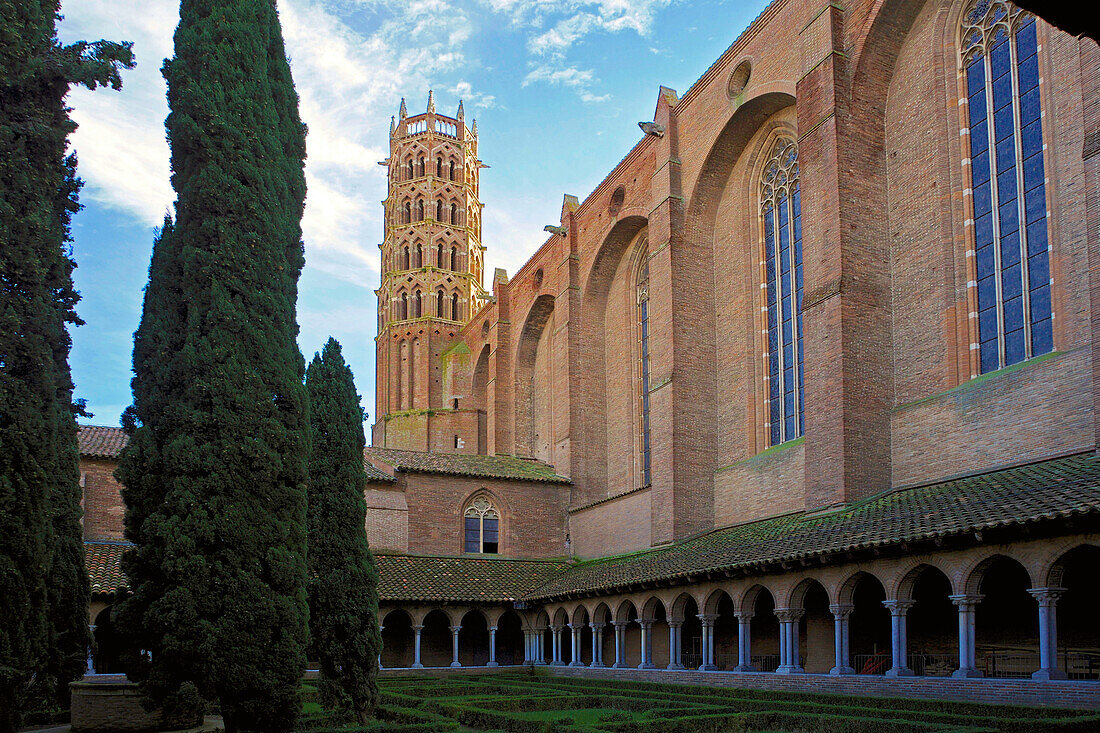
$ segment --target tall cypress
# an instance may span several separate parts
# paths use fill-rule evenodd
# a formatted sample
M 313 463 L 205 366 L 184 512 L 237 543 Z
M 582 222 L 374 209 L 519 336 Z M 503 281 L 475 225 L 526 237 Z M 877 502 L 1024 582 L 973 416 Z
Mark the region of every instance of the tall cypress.
M 0 0 L 0 619 L 0 732 L 16 729 L 29 691 L 57 702 L 67 701 L 67 683 L 83 673 L 89 639 L 86 618 L 89 591 L 83 556 L 78 459 L 67 326 L 81 324 L 75 310 L 78 299 L 72 280 L 70 218 L 79 209 L 75 154 L 67 154 L 67 137 L 75 128 L 63 99 L 72 85 L 121 87 L 120 68 L 134 65 L 130 45 L 101 41 L 60 46 L 55 32 L 59 0 Z
M 174 220 L 167 220 L 155 242 L 141 324 L 135 336 L 132 418 L 138 426 L 117 470 L 127 505 L 126 534 L 137 546 L 123 561 L 134 594 L 120 608 L 119 626 L 144 654 L 131 656 L 131 671 L 151 698 L 169 710 L 193 704 L 195 696 L 219 701 L 227 731 L 251 730 L 275 733 L 292 729 L 299 713 L 299 689 L 308 638 L 306 580 L 306 473 L 309 450 L 308 407 L 295 316 L 298 278 L 304 261 L 300 222 L 303 211 L 305 138 L 274 0 L 182 0 L 173 56 L 164 66 L 170 112 L 166 122 L 176 198 Z
M 366 539 L 363 456 L 365 442 L 362 411 L 350 368 L 345 364 L 339 343 L 330 336 L 321 353 L 316 355 L 306 371 L 306 385 L 310 401 L 311 447 L 308 502 L 309 548 L 308 553 L 310 621 L 312 652 L 321 664 L 323 698 L 329 703 L 348 704 L 362 723 L 368 722 L 378 702 L 377 673 L 381 641 L 378 619 L 377 570 Z

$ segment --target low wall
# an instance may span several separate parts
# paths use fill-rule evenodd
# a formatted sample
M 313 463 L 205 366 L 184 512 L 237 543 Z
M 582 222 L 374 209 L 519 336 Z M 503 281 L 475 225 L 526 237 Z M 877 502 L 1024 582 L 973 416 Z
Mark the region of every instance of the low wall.
M 127 681 L 123 675 L 112 675 L 70 683 L 71 699 L 71 733 L 136 733 L 140 731 L 175 730 L 195 727 L 204 724 L 201 710 L 189 718 L 166 720 L 162 717 L 159 710 L 147 711 L 142 704 L 142 699 L 136 685 Z
M 644 670 L 556 667 L 545 667 L 552 674 L 565 677 L 581 677 L 646 682 L 681 684 L 794 692 L 857 695 L 882 697 L 930 699 L 1003 704 L 1034 705 L 1065 708 L 1100 710 L 1100 681 L 1041 681 L 1006 679 L 964 679 L 929 677 L 890 678 L 864 675 L 836 676 L 813 674 L 780 675 L 767 673 L 702 672 L 693 670 Z

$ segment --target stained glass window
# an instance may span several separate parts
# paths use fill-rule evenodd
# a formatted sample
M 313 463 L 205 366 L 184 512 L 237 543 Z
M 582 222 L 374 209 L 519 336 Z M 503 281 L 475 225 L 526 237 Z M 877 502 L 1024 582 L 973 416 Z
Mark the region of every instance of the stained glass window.
M 649 320 L 648 295 L 649 291 L 648 248 L 643 241 L 643 247 L 639 260 L 637 283 L 638 315 L 640 348 L 640 389 L 641 435 L 642 442 L 641 449 L 643 485 L 651 485 L 650 408 L 650 397 Z
M 978 321 L 977 342 L 983 374 L 1053 350 L 1051 287 L 1036 26 L 1034 17 L 1004 0 L 977 0 L 963 16 L 962 61 L 966 76 Z
M 768 431 L 771 445 L 775 445 L 801 436 L 803 432 L 803 345 L 802 322 L 803 277 L 799 176 L 796 143 L 788 138 L 779 138 L 775 142 L 761 178 L 761 210 L 765 257 L 766 281 L 768 400 Z
M 464 511 L 464 551 L 468 553 L 497 553 L 499 549 L 499 513 L 490 500 L 484 496 L 477 496 Z

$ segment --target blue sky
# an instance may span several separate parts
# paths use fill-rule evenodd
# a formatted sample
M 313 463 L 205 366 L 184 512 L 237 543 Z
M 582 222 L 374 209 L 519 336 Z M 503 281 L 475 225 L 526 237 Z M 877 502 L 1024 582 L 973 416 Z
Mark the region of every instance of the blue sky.
M 585 197 L 641 136 L 635 122 L 651 119 L 659 84 L 684 92 L 766 5 L 760 0 L 279 0 L 280 14 L 304 119 L 309 126 L 307 172 L 308 194 L 303 224 L 307 263 L 300 282 L 298 343 L 308 360 L 330 334 L 342 342 L 365 408 L 373 410 L 375 313 L 384 175 L 377 162 L 387 156 L 387 125 L 404 95 L 412 115 L 424 110 L 428 89 L 434 89 L 438 111 L 453 115 L 459 99 L 464 99 L 467 118 L 478 118 L 481 158 L 492 167 L 481 173 L 488 283 L 495 266 L 514 272 L 544 240 L 543 224 L 557 222 L 563 193 Z M 139 67 L 125 74 L 123 92 L 74 90 L 68 99 L 79 128 L 72 138 L 84 180 L 83 209 L 74 219 L 76 285 L 83 295 L 79 310 L 87 325 L 74 330 L 71 358 L 77 396 L 86 398 L 95 424 L 116 424 L 130 397 L 132 335 L 138 324 L 154 230 L 173 203 L 163 122 L 167 112 L 160 62 L 171 53 L 179 3 L 172 0 L 63 0 L 62 41 L 105 38 L 134 41 Z

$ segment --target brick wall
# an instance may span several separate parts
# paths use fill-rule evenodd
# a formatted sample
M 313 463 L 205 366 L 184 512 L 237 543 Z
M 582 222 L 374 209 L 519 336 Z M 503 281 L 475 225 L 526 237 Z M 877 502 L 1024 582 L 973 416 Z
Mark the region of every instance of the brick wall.
M 84 458 L 80 462 L 80 470 L 83 482 L 84 532 L 84 540 L 123 540 L 123 523 L 125 507 L 120 494 L 120 484 L 112 477 L 118 462 L 109 460 L 93 460 Z
M 404 493 L 395 486 L 386 484 L 368 484 L 364 491 L 364 496 L 367 509 L 366 516 L 366 530 L 369 545 L 373 551 L 384 550 L 407 552 L 409 547 L 408 524 L 408 508 Z
M 651 514 L 651 490 L 643 489 L 599 504 L 593 507 L 570 512 L 568 521 L 572 553 L 579 558 L 599 557 L 646 549 L 651 545 L 650 525 L 649 518 Z

